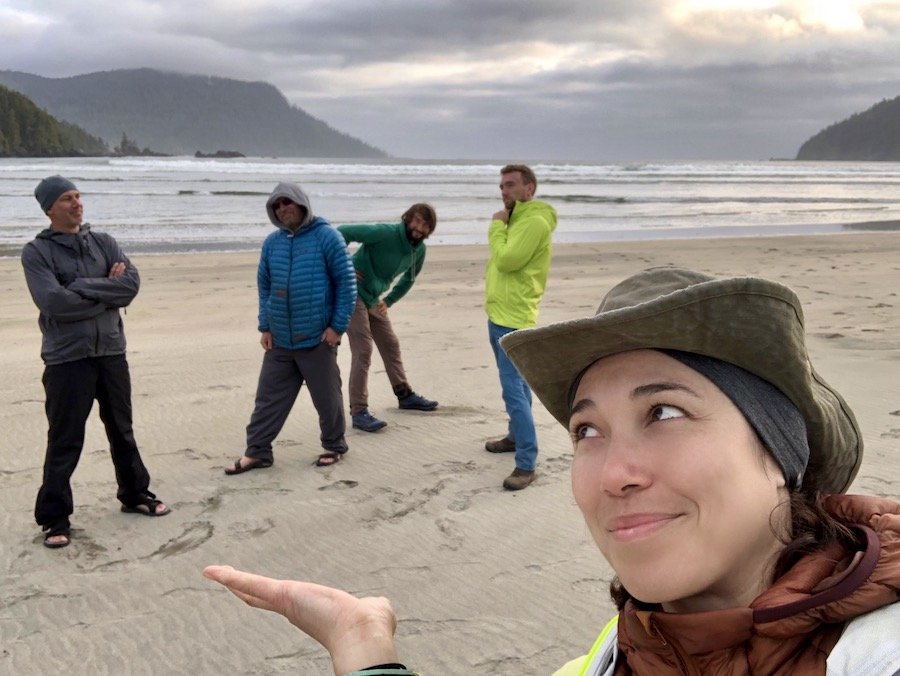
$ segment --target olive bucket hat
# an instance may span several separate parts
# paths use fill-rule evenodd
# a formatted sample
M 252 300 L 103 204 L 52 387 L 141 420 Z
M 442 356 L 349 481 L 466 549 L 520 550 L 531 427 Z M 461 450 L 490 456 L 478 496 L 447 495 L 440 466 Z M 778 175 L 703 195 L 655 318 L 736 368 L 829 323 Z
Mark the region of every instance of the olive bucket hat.
M 862 457 L 862 436 L 854 416 L 844 399 L 815 372 L 810 363 L 804 340 L 804 319 L 799 299 L 791 289 L 778 283 L 755 277 L 717 278 L 687 269 L 668 267 L 644 270 L 615 285 L 603 299 L 595 315 L 538 328 L 515 331 L 503 337 L 500 344 L 543 404 L 559 423 L 568 426 L 573 387 L 585 369 L 604 356 L 637 349 L 677 350 L 703 355 L 734 364 L 774 385 L 792 401 L 804 418 L 811 455 L 803 481 L 803 491 L 845 492 L 857 473 Z

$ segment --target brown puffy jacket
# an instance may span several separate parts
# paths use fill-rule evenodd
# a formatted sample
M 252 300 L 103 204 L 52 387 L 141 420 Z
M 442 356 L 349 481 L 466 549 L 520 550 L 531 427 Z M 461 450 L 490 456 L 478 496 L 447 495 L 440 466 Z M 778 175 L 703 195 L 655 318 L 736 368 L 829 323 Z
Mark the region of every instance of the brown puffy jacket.
M 618 628 L 621 654 L 614 674 L 666 675 L 674 674 L 730 676 L 788 674 L 800 676 L 826 673 L 826 659 L 850 619 L 900 600 L 900 503 L 893 500 L 860 496 L 834 495 L 826 497 L 826 507 L 833 516 L 854 527 L 860 548 L 854 552 L 838 546 L 806 556 L 747 607 L 682 615 L 639 609 L 630 601 L 620 616 Z

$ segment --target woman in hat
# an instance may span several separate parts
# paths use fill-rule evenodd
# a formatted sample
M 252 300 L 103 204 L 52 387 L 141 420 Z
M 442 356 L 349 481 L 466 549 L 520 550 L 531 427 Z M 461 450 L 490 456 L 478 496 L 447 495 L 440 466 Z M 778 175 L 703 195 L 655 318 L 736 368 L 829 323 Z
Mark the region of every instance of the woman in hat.
M 595 316 L 509 334 L 501 344 L 543 404 L 570 433 L 574 445 L 571 486 L 594 541 L 617 574 L 610 591 L 621 613 L 606 626 L 589 654 L 564 666 L 558 674 L 895 674 L 900 665 L 900 503 L 887 499 L 844 495 L 862 462 L 862 437 L 847 403 L 811 367 L 805 347 L 802 309 L 794 292 L 780 284 L 757 278 L 718 279 L 678 268 L 654 268 L 630 277 L 609 291 Z M 411 674 L 399 662 L 393 640 L 395 617 L 386 598 L 356 598 L 337 590 L 299 582 L 274 580 L 213 565 L 204 572 L 253 606 L 279 612 L 330 650 L 336 674 Z

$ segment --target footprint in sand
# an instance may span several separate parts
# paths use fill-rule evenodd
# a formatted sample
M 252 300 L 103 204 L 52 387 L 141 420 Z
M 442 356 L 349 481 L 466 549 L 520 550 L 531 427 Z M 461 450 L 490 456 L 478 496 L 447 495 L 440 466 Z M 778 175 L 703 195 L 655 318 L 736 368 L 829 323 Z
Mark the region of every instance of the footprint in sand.
M 463 537 L 455 522 L 449 519 L 438 519 L 435 523 L 441 535 L 447 539 L 438 546 L 442 549 L 448 549 L 453 551 L 459 550 L 464 541 Z
M 544 471 L 548 474 L 553 474 L 566 473 L 570 470 L 573 457 L 572 454 L 563 454 L 565 455 L 547 458 L 542 462 Z
M 232 524 L 229 528 L 229 533 L 232 538 L 237 539 L 247 539 L 264 534 L 276 526 L 272 520 L 266 517 L 265 519 L 249 522 L 239 522 Z
M 594 595 L 608 590 L 610 580 L 599 578 L 585 578 L 574 581 L 571 586 L 574 590 L 585 594 Z
M 339 480 L 323 486 L 318 487 L 318 491 L 351 489 L 358 486 L 358 482 L 353 480 Z
M 192 448 L 187 447 L 171 451 L 156 454 L 162 456 L 171 455 L 191 460 L 211 460 L 218 456 L 216 456 L 198 451 Z
M 447 509 L 454 512 L 462 512 L 467 510 L 471 505 L 473 498 L 483 493 L 492 493 L 496 492 L 496 487 L 490 486 L 459 493 L 448 505 Z
M 171 539 L 146 558 L 151 559 L 164 558 L 189 552 L 200 547 L 212 537 L 215 528 L 211 523 L 202 521 L 188 524 L 181 534 Z

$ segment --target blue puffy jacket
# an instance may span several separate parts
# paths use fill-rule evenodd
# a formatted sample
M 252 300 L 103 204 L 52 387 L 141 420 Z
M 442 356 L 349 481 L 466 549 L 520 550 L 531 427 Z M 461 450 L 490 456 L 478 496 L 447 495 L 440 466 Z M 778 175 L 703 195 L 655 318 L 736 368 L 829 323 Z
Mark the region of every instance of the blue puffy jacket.
M 259 299 L 259 330 L 272 332 L 274 346 L 290 349 L 309 348 L 318 344 L 325 329 L 329 327 L 340 334 L 346 332 L 356 301 L 356 285 L 354 268 L 343 238 L 326 220 L 310 215 L 295 233 L 280 224 L 274 216 L 271 204 L 280 197 L 286 197 L 305 207 L 310 214 L 307 197 L 296 184 L 282 183 L 272 192 L 266 207 L 273 222 L 279 229 L 268 236 L 263 244 L 257 275 Z

